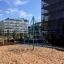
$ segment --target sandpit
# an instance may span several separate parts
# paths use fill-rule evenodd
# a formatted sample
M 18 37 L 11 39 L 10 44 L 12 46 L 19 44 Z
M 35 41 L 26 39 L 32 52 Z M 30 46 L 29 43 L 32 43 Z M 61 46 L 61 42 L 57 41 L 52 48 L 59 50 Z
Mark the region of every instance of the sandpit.
M 33 49 L 32 51 L 32 46 L 30 45 L 11 45 L 7 46 L 0 46 L 0 64 L 64 64 L 64 52 L 63 51 L 59 51 L 55 49 L 48 48 L 44 47 L 35 47 L 34 51 Z

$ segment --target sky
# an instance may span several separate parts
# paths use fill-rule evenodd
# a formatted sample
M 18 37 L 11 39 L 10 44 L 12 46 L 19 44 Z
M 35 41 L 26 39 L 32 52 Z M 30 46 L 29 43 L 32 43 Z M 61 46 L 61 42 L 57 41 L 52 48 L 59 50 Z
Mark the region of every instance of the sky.
M 41 0 L 0 0 L 0 20 L 7 18 L 24 18 L 31 19 L 32 17 L 33 16 L 34 16 L 36 20 L 40 20 L 41 16 Z

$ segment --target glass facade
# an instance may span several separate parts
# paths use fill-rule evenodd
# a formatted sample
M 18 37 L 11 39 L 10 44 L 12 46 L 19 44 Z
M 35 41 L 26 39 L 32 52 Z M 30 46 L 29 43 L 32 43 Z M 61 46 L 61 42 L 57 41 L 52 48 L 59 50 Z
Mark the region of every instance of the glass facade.
M 55 32 L 55 34 L 59 35 L 59 36 L 63 34 L 63 30 L 62 29 L 64 25 L 64 0 L 42 0 L 43 3 L 42 4 L 41 9 L 42 13 L 41 11 L 42 17 L 41 15 L 42 19 L 42 23 L 44 21 L 48 21 L 48 31 L 51 32 Z
M 42 2 L 46 3 L 46 4 L 42 4 L 42 9 L 44 9 L 44 16 L 49 16 L 49 20 L 58 20 L 62 18 L 64 18 L 64 0 L 42 0 Z M 48 11 L 48 13 L 45 13 L 46 11 Z M 49 4 L 47 5 L 47 4 Z M 46 6 L 45 6 L 46 5 Z

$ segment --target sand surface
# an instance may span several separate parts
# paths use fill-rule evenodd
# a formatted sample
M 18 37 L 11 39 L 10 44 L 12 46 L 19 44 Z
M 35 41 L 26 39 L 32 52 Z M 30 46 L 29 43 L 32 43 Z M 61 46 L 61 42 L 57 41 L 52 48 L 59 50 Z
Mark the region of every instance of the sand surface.
M 63 51 L 59 51 L 54 49 L 52 50 L 51 48 L 39 47 L 35 47 L 34 51 L 32 50 L 32 46 L 24 45 L 11 45 L 7 46 L 0 46 L 0 64 L 64 64 L 64 52 Z

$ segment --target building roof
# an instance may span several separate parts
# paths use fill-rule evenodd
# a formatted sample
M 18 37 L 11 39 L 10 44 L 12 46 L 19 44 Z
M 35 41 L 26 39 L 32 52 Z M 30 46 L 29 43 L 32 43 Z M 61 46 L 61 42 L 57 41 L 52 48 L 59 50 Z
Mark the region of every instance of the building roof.
M 7 18 L 4 20 L 8 20 L 17 21 L 23 21 L 28 22 L 28 20 L 23 18 L 19 19 L 15 19 Z

